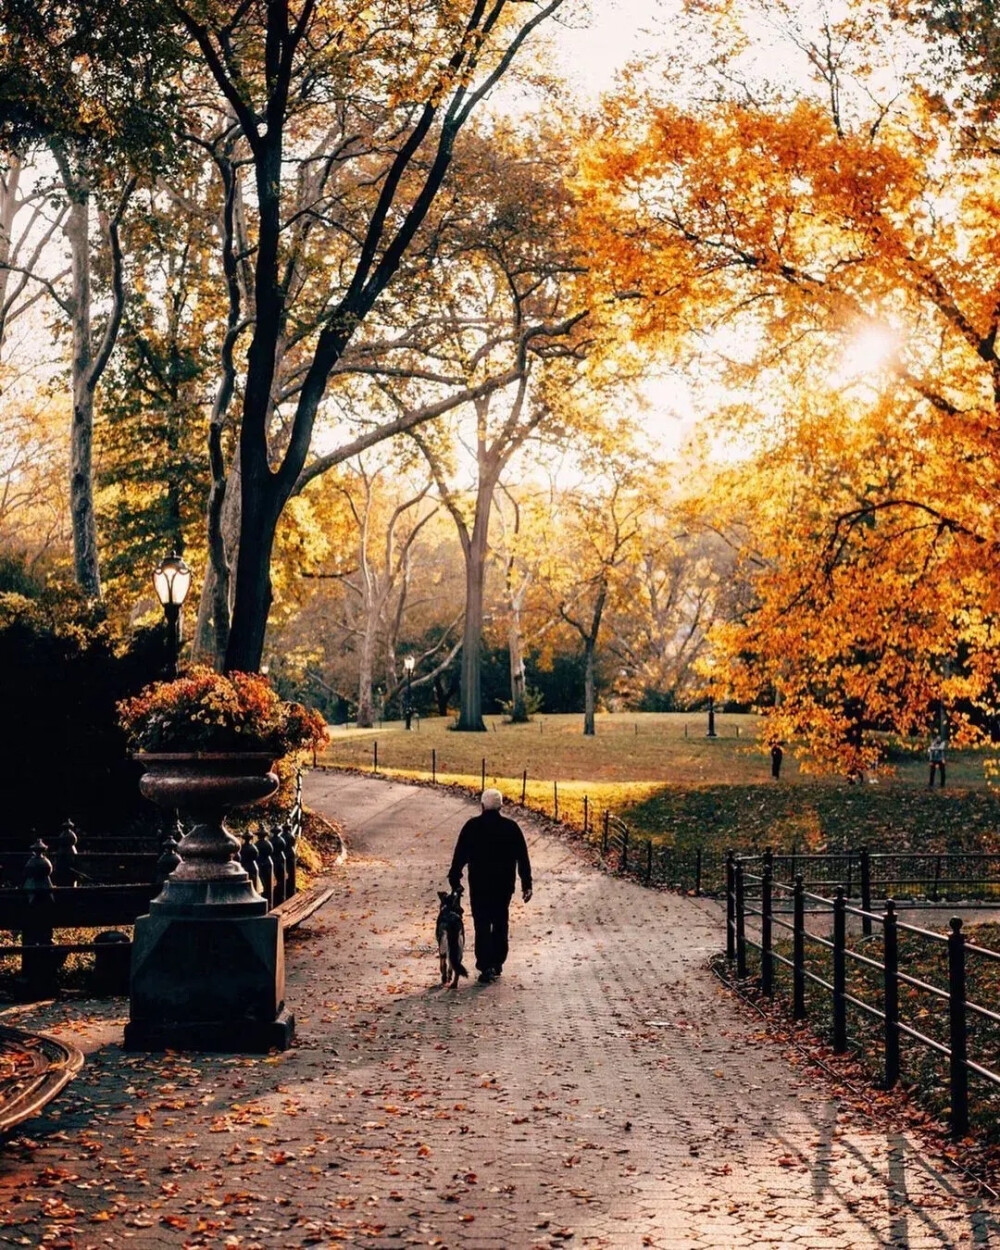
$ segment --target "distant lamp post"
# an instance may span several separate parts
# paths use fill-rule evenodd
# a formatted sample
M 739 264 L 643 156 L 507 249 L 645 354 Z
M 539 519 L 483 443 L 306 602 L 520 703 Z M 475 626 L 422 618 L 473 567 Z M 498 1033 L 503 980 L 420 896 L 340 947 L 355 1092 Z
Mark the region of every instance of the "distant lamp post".
M 175 553 L 161 561 L 153 574 L 154 589 L 165 613 L 168 630 L 168 653 L 167 674 L 170 679 L 176 678 L 180 643 L 180 612 L 191 585 L 192 576 L 191 571 L 180 556 Z
M 709 671 L 709 690 L 707 738 L 713 739 L 717 737 L 715 725 L 715 667 L 713 662 Z
M 415 665 L 414 655 L 406 655 L 403 662 L 406 675 L 406 682 L 404 698 L 404 711 L 405 730 L 410 731 L 413 710 L 411 688 L 412 676 Z

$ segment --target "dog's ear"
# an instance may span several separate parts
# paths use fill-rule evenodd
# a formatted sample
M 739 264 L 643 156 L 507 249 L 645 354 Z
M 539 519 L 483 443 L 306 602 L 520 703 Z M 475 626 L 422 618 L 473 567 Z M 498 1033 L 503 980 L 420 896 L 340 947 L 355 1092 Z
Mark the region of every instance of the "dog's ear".
M 447 901 L 450 896 L 447 892 L 441 891 L 439 889 L 438 894 L 439 900 L 443 903 Z

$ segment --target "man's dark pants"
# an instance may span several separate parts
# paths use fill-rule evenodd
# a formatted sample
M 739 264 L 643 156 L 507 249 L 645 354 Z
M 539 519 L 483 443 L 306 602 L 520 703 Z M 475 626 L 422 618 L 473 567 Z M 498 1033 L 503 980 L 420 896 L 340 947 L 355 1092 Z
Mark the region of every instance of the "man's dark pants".
M 477 970 L 484 971 L 491 969 L 499 971 L 507 958 L 510 896 L 486 896 L 475 896 L 470 900 L 474 927 L 475 957 Z

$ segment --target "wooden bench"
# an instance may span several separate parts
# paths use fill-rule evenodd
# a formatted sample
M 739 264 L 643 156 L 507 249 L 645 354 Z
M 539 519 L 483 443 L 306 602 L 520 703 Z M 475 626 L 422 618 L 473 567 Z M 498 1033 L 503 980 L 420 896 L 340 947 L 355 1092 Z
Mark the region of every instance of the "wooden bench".
M 297 893 L 272 909 L 272 914 L 280 916 L 284 930 L 289 930 L 298 926 L 327 902 L 334 893 L 335 887 L 325 881 L 319 881 L 307 889 Z

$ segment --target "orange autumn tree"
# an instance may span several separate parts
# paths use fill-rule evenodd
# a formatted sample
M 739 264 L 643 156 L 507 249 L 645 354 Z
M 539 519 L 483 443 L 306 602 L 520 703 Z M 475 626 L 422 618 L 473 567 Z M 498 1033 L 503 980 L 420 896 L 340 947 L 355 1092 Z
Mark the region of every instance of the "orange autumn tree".
M 726 414 L 741 439 L 743 462 L 727 483 L 733 531 L 753 576 L 753 601 L 719 637 L 734 687 L 746 697 L 778 701 L 774 730 L 803 737 L 813 760 L 837 767 L 865 762 L 867 729 L 929 730 L 943 702 L 954 734 L 969 737 L 985 728 L 997 702 L 995 651 L 1000 614 L 997 522 L 1000 289 L 998 155 L 987 130 L 967 131 L 939 108 L 934 81 L 892 71 L 890 39 L 875 32 L 872 7 L 857 6 L 846 21 L 806 31 L 801 16 L 789 41 L 812 68 L 815 90 L 748 79 L 748 30 L 732 41 L 728 77 L 694 110 L 664 89 L 656 100 L 634 88 L 608 104 L 606 128 L 587 156 L 584 229 L 604 253 L 605 297 L 648 343 L 677 352 L 696 335 L 724 348 L 716 366 L 732 400 Z

